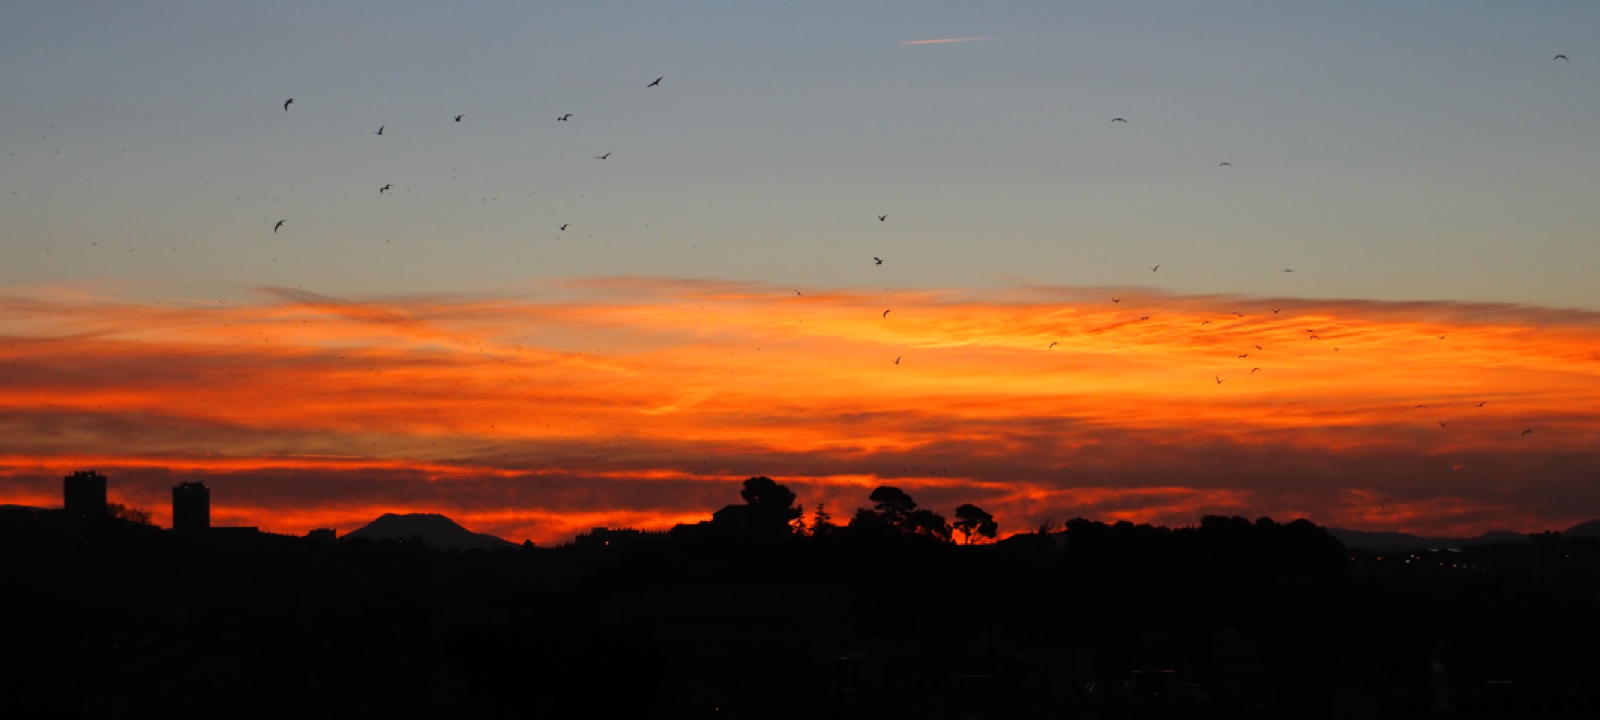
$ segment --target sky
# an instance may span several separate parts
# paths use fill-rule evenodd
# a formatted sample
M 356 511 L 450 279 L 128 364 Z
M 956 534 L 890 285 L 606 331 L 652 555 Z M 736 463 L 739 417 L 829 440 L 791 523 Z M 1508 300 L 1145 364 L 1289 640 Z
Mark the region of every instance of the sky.
M 443 511 L 477 530 L 553 543 L 591 525 L 670 526 L 735 500 L 738 480 L 765 473 L 846 515 L 878 484 L 898 484 L 940 511 L 975 500 L 1013 531 L 1074 516 L 1185 523 L 1205 512 L 1299 516 L 1346 527 L 1443 532 L 1547 529 L 1597 517 L 1595 426 L 1600 208 L 1591 200 L 1600 161 L 1599 5 L 1583 2 L 892 3 L 0 3 L 0 490 L 0 502 L 54 503 L 65 471 L 93 466 L 112 476 L 113 495 L 166 516 L 166 489 L 182 479 L 209 483 L 217 520 L 294 533 L 325 525 L 349 530 L 385 511 Z

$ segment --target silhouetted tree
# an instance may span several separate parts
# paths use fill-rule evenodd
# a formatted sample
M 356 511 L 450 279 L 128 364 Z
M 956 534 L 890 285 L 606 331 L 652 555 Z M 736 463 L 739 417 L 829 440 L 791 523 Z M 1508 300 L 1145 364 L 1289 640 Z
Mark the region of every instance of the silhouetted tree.
M 827 535 L 836 529 L 831 520 L 831 516 L 826 509 L 826 502 L 819 502 L 814 512 L 811 524 L 810 531 L 813 536 Z
M 906 534 L 931 537 L 949 543 L 952 539 L 951 527 L 942 515 L 927 509 L 919 509 L 914 511 L 907 517 L 903 530 Z
M 875 510 L 892 526 L 903 529 L 908 518 L 917 508 L 917 504 L 909 494 L 898 488 L 890 486 L 879 486 L 869 496 L 869 500 L 873 501 Z
M 797 504 L 795 508 L 796 512 L 795 518 L 790 521 L 790 533 L 799 536 L 804 536 L 808 534 L 807 527 L 804 518 L 804 508 L 803 504 Z
M 975 505 L 969 503 L 956 507 L 954 528 L 962 533 L 964 537 L 965 544 L 972 544 L 974 537 L 996 539 L 998 531 L 998 524 L 990 513 Z
M 136 524 L 151 525 L 151 512 L 141 508 L 131 507 L 118 503 L 107 503 L 106 508 L 107 516 Z
M 868 496 L 874 503 L 874 509 L 858 509 L 849 526 L 853 533 L 878 536 L 924 536 L 947 541 L 951 540 L 951 529 L 943 516 L 933 511 L 917 508 L 917 503 L 903 490 L 890 486 L 880 486 Z
M 796 495 L 786 487 L 763 475 L 746 479 L 740 493 L 746 505 L 729 505 L 713 513 L 711 524 L 716 532 L 729 534 L 741 538 L 786 536 L 794 531 L 794 522 L 803 515 L 803 510 L 795 505 Z

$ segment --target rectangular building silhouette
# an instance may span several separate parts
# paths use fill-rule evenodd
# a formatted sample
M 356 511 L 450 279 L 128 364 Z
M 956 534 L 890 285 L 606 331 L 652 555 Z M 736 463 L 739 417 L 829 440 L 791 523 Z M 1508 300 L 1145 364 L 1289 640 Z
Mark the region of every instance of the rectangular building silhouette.
M 177 531 L 203 531 L 209 528 L 209 490 L 202 482 L 184 482 L 172 488 L 172 515 L 173 529 Z
M 106 516 L 106 496 L 107 480 L 105 476 L 93 471 L 78 471 L 63 478 L 63 490 L 65 511 L 69 514 L 84 518 L 101 518 Z

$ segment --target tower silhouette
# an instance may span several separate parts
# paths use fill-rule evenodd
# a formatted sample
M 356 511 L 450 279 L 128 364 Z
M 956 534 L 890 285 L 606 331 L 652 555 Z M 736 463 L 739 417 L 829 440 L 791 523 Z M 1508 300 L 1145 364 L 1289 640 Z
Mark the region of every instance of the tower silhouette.
M 204 530 L 209 527 L 209 489 L 201 482 L 184 482 L 172 488 L 172 515 L 173 529 L 177 531 L 193 531 Z
M 107 480 L 105 476 L 93 471 L 78 471 L 63 478 L 64 507 L 68 514 L 84 518 L 100 518 L 106 516 L 106 492 Z

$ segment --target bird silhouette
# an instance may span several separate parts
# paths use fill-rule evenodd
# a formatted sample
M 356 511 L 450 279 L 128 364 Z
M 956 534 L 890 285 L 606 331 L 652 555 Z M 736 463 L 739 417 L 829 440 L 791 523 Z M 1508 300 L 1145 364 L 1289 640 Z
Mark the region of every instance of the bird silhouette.
M 1438 421 L 1438 423 L 1439 427 L 1443 428 L 1447 426 L 1449 422 L 1445 421 Z
M 661 76 L 649 83 L 646 87 L 654 87 L 659 86 L 664 78 L 664 76 Z
M 1216 384 L 1221 384 L 1225 381 L 1218 376 L 1214 376 L 1214 377 Z
M 886 318 L 887 316 L 891 311 L 890 309 L 886 309 L 882 311 L 881 316 L 882 318 Z
M 1484 407 L 1487 401 L 1481 401 L 1475 405 L 1480 408 Z
M 1124 118 L 1120 117 L 1116 117 L 1109 122 L 1115 123 L 1119 122 L 1125 124 L 1129 122 Z
M 284 111 L 288 111 L 290 105 L 296 101 L 292 98 L 284 100 L 283 107 Z
M 273 229 L 273 233 L 276 234 L 281 227 L 286 223 L 286 220 L 280 220 L 275 223 Z
M 1160 264 L 1155 264 L 1157 265 L 1149 266 L 1149 270 L 1152 272 L 1155 272 L 1159 270 Z
M 1204 320 L 1199 325 L 1203 326 L 1211 324 L 1211 320 Z
M 795 295 L 799 297 L 803 297 L 803 294 L 797 289 L 794 290 Z
M 1563 54 L 1558 54 L 1554 56 L 1553 60 L 1564 61 L 1569 61 L 1568 55 Z
M 565 113 L 565 114 L 558 116 L 556 120 L 564 122 L 569 121 L 572 116 L 572 113 Z
M 1521 436 L 1525 437 L 1529 435 L 1534 431 L 1530 427 L 1529 429 L 1525 429 L 1521 432 Z
M 886 221 L 888 215 L 884 214 L 879 214 L 881 215 L 877 215 L 877 218 L 882 222 Z
M 1259 351 L 1264 349 L 1262 346 L 1258 345 L 1253 345 L 1254 348 Z
M 1295 269 L 1291 268 L 1284 268 L 1281 272 L 1288 273 L 1293 273 Z
M 1243 354 L 1239 354 L 1238 353 L 1237 358 L 1241 358 L 1240 359 L 1249 357 L 1249 353 L 1244 353 Z
M 559 230 L 562 231 L 568 230 L 567 229 L 570 223 L 564 223 L 559 226 Z
M 380 136 L 384 135 L 384 130 L 387 125 L 381 125 L 373 134 Z
M 1259 367 L 1253 367 L 1250 372 L 1252 375 L 1261 370 L 1261 368 Z
M 1152 317 L 1147 315 L 1145 316 L 1140 316 L 1139 321 L 1146 321 Z
M 392 184 L 386 184 L 377 190 L 381 194 L 382 194 L 392 189 Z
M 873 259 L 875 263 L 875 265 L 882 265 L 884 261 L 880 258 L 875 256 Z
M 897 357 L 894 362 L 895 365 L 899 365 L 901 362 L 902 357 L 898 356 Z
M 608 152 L 598 156 L 595 156 L 596 159 L 607 160 L 612 153 L 609 150 Z
M 454 122 L 458 122 L 457 123 L 461 122 L 464 115 L 462 114 L 458 114 L 454 116 Z
M 1054 341 L 1048 345 L 1047 349 L 1052 349 L 1059 343 Z
M 1424 404 L 1417 404 L 1419 405 L 1415 405 L 1413 409 L 1420 409 L 1425 408 L 1428 406 Z
M 1320 339 L 1320 336 L 1313 334 L 1308 337 L 1308 339 L 1313 340 Z
M 1445 334 L 1441 334 L 1436 337 L 1441 341 L 1445 339 L 1447 335 Z
M 1282 309 L 1283 308 L 1277 308 L 1272 310 L 1272 313 L 1275 315 L 1280 313 Z
M 1118 297 L 1112 297 L 1111 300 L 1114 303 L 1120 303 L 1121 299 Z
M 1232 167 L 1232 166 L 1231 162 L 1225 161 L 1224 161 L 1219 164 L 1219 167 Z

